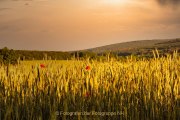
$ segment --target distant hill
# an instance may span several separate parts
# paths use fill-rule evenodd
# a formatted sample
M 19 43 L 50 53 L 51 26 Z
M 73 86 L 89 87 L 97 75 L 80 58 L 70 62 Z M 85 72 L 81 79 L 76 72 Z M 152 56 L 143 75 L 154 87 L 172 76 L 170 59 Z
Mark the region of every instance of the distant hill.
M 104 46 L 90 49 L 77 51 L 62 52 L 58 51 L 41 51 L 15 50 L 6 48 L 0 49 L 0 63 L 3 61 L 9 61 L 7 60 L 17 58 L 23 60 L 40 60 L 44 59 L 53 60 L 67 60 L 74 59 L 74 57 L 79 59 L 80 58 L 85 58 L 87 57 L 92 58 L 96 58 L 104 56 L 106 56 L 110 51 L 111 55 L 120 56 L 137 55 L 141 57 L 141 56 L 148 57 L 153 57 L 152 52 L 153 50 L 158 49 L 158 50 L 161 56 L 167 53 L 173 53 L 173 51 L 178 50 L 178 53 L 180 53 L 180 38 L 177 38 L 175 39 L 147 40 L 135 41 L 120 43 Z
M 113 52 L 118 53 L 123 55 L 136 54 L 146 54 L 151 52 L 152 54 L 152 50 L 157 49 L 161 52 L 171 52 L 175 50 L 180 50 L 180 38 L 175 38 L 177 39 L 162 39 L 152 40 L 148 40 L 134 41 L 121 43 L 113 44 L 105 46 L 89 49 L 87 51 L 98 53 L 111 52 Z

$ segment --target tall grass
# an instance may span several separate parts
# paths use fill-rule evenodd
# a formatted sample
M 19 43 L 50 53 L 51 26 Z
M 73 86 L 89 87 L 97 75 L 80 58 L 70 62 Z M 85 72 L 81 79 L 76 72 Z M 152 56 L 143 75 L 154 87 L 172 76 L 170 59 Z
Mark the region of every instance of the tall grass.
M 158 53 L 154 52 L 154 58 L 147 60 L 143 58 L 138 60 L 133 57 L 127 57 L 127 59 L 123 61 L 119 61 L 109 58 L 108 57 L 108 62 L 88 61 L 90 60 L 78 61 L 26 61 L 16 65 L 11 65 L 7 66 L 3 65 L 0 68 L 0 118 L 8 120 L 20 120 L 24 119 L 29 120 L 35 119 L 42 120 L 50 119 L 51 120 L 57 119 L 90 120 L 95 119 L 100 120 L 113 119 L 136 120 L 140 119 L 145 120 L 170 120 L 176 120 L 180 119 L 180 57 L 175 53 L 166 57 L 159 57 Z M 99 112 L 99 115 L 62 115 L 63 112 L 93 112 Z M 114 115 L 106 115 L 100 112 L 117 112 L 120 114 Z M 39 67 L 42 62 L 46 66 L 44 68 Z M 86 65 L 90 66 L 90 70 L 86 70 Z

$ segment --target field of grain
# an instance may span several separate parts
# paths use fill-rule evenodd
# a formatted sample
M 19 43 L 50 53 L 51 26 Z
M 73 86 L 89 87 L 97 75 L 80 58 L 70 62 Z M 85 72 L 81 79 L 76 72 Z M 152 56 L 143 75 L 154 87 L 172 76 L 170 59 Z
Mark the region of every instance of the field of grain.
M 120 60 L 108 59 L 108 61 L 99 62 L 94 60 L 85 60 L 77 61 L 79 60 L 63 61 L 21 61 L 18 65 L 0 66 L 0 119 L 5 120 L 49 120 L 59 119 L 66 120 L 114 120 L 118 119 L 127 120 L 136 120 L 140 119 L 145 120 L 165 120 L 167 119 L 176 120 L 180 119 L 180 57 L 175 53 L 174 55 L 165 57 L 158 57 L 158 53 L 155 58 L 149 59 L 141 58 L 143 59 L 137 59 L 133 57 L 129 57 L 122 61 Z

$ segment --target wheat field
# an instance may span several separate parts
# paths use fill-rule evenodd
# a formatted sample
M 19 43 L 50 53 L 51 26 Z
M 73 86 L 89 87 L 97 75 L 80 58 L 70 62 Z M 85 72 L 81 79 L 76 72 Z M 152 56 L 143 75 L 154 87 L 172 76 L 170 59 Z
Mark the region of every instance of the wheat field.
M 117 60 L 110 58 L 106 61 L 100 61 L 85 59 L 87 60 L 51 61 L 46 60 L 42 61 L 22 61 L 16 65 L 0 65 L 0 119 L 5 120 L 54 120 L 58 119 L 67 120 L 114 120 L 118 119 L 127 120 L 172 120 L 176 120 L 180 119 L 180 58 L 178 54 L 169 55 L 160 58 L 158 54 L 154 53 L 155 58 L 147 59 L 144 58 L 140 59 L 130 56 L 123 60 Z

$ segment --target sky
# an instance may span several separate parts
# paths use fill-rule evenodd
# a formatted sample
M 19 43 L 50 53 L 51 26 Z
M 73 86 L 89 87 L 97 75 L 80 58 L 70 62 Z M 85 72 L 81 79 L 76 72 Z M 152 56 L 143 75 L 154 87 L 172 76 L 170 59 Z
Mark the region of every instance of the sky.
M 59 51 L 69 51 L 86 49 L 111 44 L 124 42 L 138 40 L 164 39 L 173 38 L 180 38 L 180 0 L 0 0 L 0 48 L 7 47 L 12 49 L 27 50 L 36 50 Z

